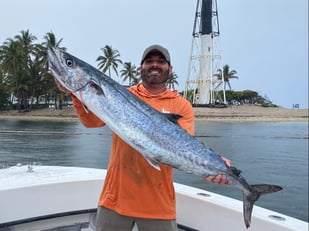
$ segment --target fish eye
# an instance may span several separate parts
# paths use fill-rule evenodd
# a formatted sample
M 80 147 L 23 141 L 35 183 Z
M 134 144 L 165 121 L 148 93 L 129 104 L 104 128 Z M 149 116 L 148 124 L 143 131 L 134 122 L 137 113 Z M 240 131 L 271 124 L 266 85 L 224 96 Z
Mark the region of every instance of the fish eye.
M 73 60 L 69 58 L 64 61 L 66 61 L 66 65 L 69 67 L 72 67 L 73 65 Z

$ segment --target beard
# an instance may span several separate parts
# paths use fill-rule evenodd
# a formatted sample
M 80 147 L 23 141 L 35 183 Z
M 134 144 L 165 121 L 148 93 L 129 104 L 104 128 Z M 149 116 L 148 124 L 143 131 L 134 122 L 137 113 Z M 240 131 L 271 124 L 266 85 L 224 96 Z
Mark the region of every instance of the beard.
M 166 84 L 167 80 L 168 82 L 169 74 L 169 70 L 164 70 L 156 68 L 151 68 L 153 69 L 145 69 L 141 70 L 141 77 L 142 81 L 143 81 L 150 84 Z M 154 70 L 158 72 L 159 73 L 153 74 L 150 72 Z

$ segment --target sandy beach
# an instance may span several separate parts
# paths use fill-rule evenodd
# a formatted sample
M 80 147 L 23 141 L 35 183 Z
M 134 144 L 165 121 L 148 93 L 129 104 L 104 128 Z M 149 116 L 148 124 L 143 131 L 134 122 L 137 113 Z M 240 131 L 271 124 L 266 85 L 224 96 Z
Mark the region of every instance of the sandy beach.
M 202 119 L 210 121 L 224 121 L 229 122 L 227 121 L 236 122 L 259 122 L 257 121 L 266 122 L 272 122 L 295 121 L 301 121 L 308 122 L 308 109 L 293 109 L 278 107 L 264 107 L 252 105 L 244 105 L 240 106 L 231 106 L 224 108 L 195 108 L 195 115 L 196 119 Z
M 278 108 L 268 108 L 252 105 L 244 105 L 240 106 L 231 106 L 224 108 L 194 108 L 196 120 L 201 120 L 214 121 L 231 122 L 276 122 L 291 121 L 308 122 L 308 109 L 293 109 L 277 107 Z M 12 110 L 10 111 L 0 111 L 0 119 L 11 120 L 48 120 L 71 121 L 77 121 L 78 119 L 75 113 L 73 108 L 64 108 L 61 110 L 57 110 L 53 108 L 47 109 L 41 109 L 33 110 L 29 112 L 20 112 Z

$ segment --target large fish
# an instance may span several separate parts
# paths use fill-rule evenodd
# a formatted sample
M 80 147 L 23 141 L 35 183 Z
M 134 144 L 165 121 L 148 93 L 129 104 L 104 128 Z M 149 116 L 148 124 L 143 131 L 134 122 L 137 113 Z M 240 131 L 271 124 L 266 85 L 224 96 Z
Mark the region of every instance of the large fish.
M 48 53 L 49 69 L 52 76 L 65 88 L 73 94 L 91 111 L 104 121 L 111 130 L 117 134 L 130 145 L 137 150 L 149 161 L 150 165 L 160 170 L 158 163 L 164 164 L 180 170 L 202 176 L 225 174 L 229 180 L 232 180 L 236 186 L 242 190 L 243 194 L 243 207 L 244 221 L 247 228 L 250 226 L 253 206 L 261 195 L 282 190 L 281 186 L 264 184 L 254 185 L 248 184 L 243 176 L 240 175 L 241 171 L 234 167 L 228 167 L 220 156 L 188 133 L 177 124 L 177 115 L 168 114 L 164 114 L 156 110 L 141 100 L 111 78 L 83 61 L 69 54 L 58 49 L 49 49 Z

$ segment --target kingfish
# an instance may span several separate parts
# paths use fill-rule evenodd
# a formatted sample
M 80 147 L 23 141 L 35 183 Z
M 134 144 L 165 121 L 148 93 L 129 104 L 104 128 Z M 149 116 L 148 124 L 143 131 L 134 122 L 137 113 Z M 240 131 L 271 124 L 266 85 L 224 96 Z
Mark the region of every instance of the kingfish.
M 243 192 L 243 210 L 244 222 L 247 229 L 250 226 L 253 206 L 261 195 L 276 192 L 282 190 L 281 186 L 265 184 L 250 185 L 241 174 L 241 171 L 235 167 L 228 167 L 222 157 L 179 126 L 177 122 L 181 115 L 162 113 L 153 108 L 130 92 L 124 87 L 105 74 L 83 61 L 68 53 L 56 48 L 50 48 L 48 51 L 48 64 L 50 73 L 59 84 L 78 98 L 86 107 L 89 110 L 106 123 L 109 128 L 146 158 L 152 167 L 160 170 L 159 163 L 190 173 L 200 176 L 214 176 L 219 174 L 223 174 L 227 176 L 227 180 L 232 180 L 235 185 Z

